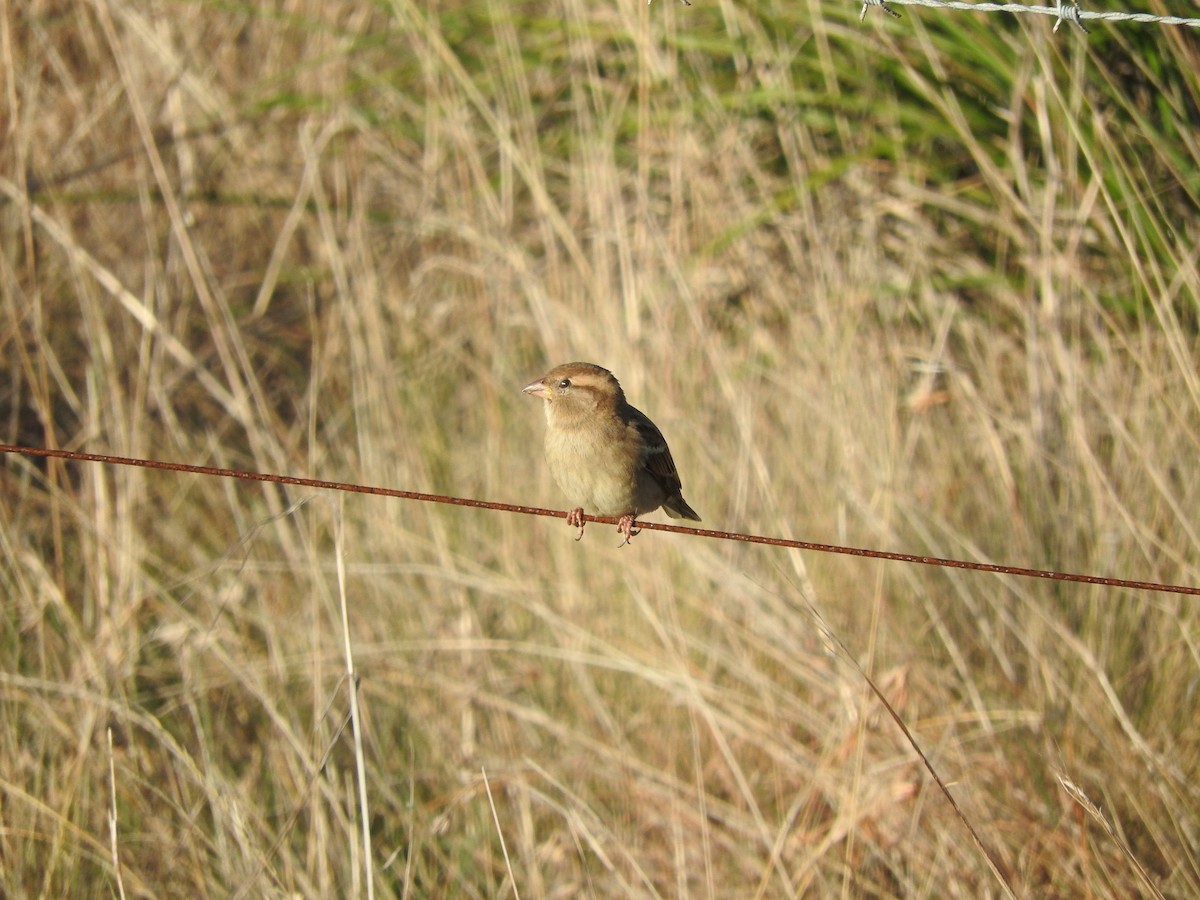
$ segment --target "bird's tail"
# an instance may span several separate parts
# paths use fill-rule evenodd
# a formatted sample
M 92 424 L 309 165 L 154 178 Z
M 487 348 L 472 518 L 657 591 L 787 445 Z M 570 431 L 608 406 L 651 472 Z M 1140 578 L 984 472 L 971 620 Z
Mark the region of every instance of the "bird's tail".
M 681 494 L 678 494 L 673 497 L 667 499 L 663 504 L 663 508 L 671 518 L 681 518 L 696 521 L 702 521 L 700 516 L 693 510 L 683 498 Z

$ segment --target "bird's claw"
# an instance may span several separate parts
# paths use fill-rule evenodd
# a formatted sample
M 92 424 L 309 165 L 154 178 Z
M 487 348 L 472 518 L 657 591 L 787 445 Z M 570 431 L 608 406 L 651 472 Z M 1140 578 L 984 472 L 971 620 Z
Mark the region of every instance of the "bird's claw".
M 580 507 L 576 507 L 568 512 L 566 518 L 568 525 L 579 528 L 578 534 L 575 539 L 578 543 L 582 538 L 584 533 L 585 522 L 583 516 L 585 511 Z
M 617 525 L 617 533 L 623 535 L 624 539 L 618 548 L 622 547 L 629 543 L 632 537 L 640 533 L 640 529 L 634 529 L 635 519 L 633 515 L 625 515 L 620 518 Z

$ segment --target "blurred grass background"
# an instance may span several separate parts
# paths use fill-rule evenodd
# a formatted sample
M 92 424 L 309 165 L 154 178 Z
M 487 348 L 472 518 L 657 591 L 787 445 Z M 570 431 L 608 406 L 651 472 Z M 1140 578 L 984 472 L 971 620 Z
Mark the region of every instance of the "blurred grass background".
M 1194 30 L 1135 25 L 1051 32 L 1052 20 L 905 9 L 899 22 L 849 3 L 493 2 L 28 2 L 1 7 L 0 410 L 4 441 L 218 465 L 562 507 L 541 460 L 542 411 L 518 390 L 554 363 L 583 358 L 610 367 L 669 438 L 691 502 L 712 527 L 1146 580 L 1200 584 L 1200 277 L 1200 45 Z M 391 897 L 986 897 L 1004 890 L 896 729 L 806 612 L 809 600 L 885 690 L 1022 896 L 1200 895 L 1200 613 L 1194 600 L 808 555 L 647 533 L 624 550 L 602 525 L 577 544 L 562 522 L 168 474 L 6 457 L 0 487 L 0 890 L 7 896 L 340 896 L 365 894 L 333 538 L 342 521 L 351 640 L 362 683 L 375 895 Z

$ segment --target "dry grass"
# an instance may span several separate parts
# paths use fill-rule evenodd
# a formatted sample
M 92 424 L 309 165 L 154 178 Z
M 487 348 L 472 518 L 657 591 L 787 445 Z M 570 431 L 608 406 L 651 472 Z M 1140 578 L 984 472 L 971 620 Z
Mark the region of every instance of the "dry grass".
M 541 412 L 518 389 L 552 363 L 584 357 L 608 365 L 669 436 L 691 501 L 712 526 L 1134 578 L 1200 584 L 1200 351 L 1198 57 L 1195 35 L 1162 30 L 1050 35 L 1050 24 L 924 13 L 858 26 L 855 4 L 479 3 L 30 3 L 3 6 L 0 276 L 3 439 L 550 505 L 562 502 L 540 465 Z M 624 550 L 598 525 L 577 545 L 562 523 L 137 471 L 9 459 L 0 483 L 0 889 L 6 896 L 336 896 L 366 894 L 334 538 L 341 516 L 350 640 L 361 683 L 375 896 L 1001 896 L 1003 888 L 861 679 L 823 640 L 810 601 L 886 692 L 1022 896 L 1194 896 L 1200 893 L 1200 612 L 1191 600 L 810 556 L 648 533 Z

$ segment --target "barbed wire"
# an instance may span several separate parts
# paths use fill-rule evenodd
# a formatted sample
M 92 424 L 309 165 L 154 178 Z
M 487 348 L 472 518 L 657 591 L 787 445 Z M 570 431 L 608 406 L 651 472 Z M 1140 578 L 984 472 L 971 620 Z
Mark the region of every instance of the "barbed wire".
M 1133 590 L 1200 596 L 1200 587 L 1004 565 L 814 542 L 638 520 L 638 529 L 670 532 L 708 538 L 835 554 L 1062 582 L 1079 583 Z M 354 493 L 453 505 L 544 517 L 567 518 L 567 511 L 358 484 L 139 458 L 45 448 L 0 444 L 0 453 L 143 468 Z M 582 520 L 616 525 L 620 519 L 616 517 L 584 515 Z
M 1064 22 L 1069 22 L 1088 32 L 1084 20 L 1096 20 L 1110 22 L 1128 22 L 1183 26 L 1200 28 L 1200 18 L 1114 11 L 1100 12 L 1082 9 L 1078 3 L 1056 0 L 1055 6 L 1033 6 L 1016 3 L 970 2 L 963 0 L 863 0 L 860 20 L 865 20 L 868 8 L 877 7 L 895 18 L 900 18 L 899 14 L 889 7 L 899 5 L 910 5 L 931 8 L 978 12 L 1003 12 L 1015 14 L 1029 14 L 1053 16 L 1057 19 L 1054 31 Z

